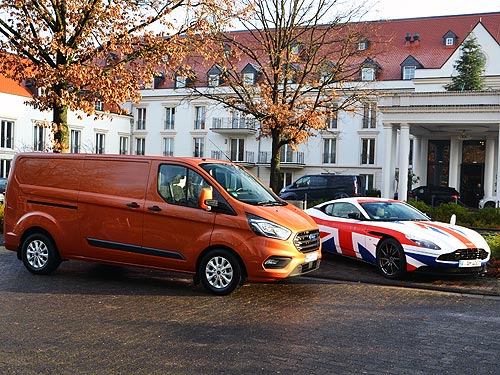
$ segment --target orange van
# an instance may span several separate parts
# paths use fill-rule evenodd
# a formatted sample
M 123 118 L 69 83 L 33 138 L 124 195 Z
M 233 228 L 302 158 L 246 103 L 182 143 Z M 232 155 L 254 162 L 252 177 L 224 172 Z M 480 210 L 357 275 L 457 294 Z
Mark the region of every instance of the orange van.
M 7 186 L 4 223 L 4 243 L 6 249 L 14 251 L 30 272 L 37 274 L 47 274 L 56 270 L 61 261 L 72 259 L 113 264 L 140 266 L 189 273 L 193 275 L 195 283 L 201 281 L 208 290 L 219 295 L 229 294 L 245 281 L 270 281 L 303 274 L 318 269 L 321 258 L 319 230 L 314 221 L 301 210 L 282 200 L 248 171 L 234 163 L 208 159 L 80 154 L 20 153 L 13 160 Z

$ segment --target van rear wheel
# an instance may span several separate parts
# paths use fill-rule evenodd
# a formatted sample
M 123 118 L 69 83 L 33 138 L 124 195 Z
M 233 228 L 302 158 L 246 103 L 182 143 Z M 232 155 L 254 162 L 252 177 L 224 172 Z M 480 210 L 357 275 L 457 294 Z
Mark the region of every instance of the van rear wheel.
M 22 259 L 25 266 L 29 271 L 35 274 L 49 274 L 55 271 L 61 263 L 61 259 L 53 241 L 47 236 L 41 233 L 36 233 L 28 236 L 24 241 L 22 245 Z
M 209 252 L 205 255 L 199 265 L 198 274 L 205 288 L 211 292 L 218 295 L 228 295 L 241 285 L 242 279 L 242 269 L 237 257 L 227 250 L 221 249 L 217 249 Z

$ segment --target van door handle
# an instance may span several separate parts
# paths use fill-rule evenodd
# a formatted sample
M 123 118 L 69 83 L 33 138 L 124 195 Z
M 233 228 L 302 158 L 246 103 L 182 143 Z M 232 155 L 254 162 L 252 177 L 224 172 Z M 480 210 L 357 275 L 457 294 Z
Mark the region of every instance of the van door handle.
M 132 203 L 127 203 L 126 206 L 133 208 L 138 208 L 141 206 L 135 202 L 130 202 Z
M 161 208 L 155 205 L 156 206 L 149 206 L 148 209 L 149 210 L 153 211 L 158 212 L 162 210 Z

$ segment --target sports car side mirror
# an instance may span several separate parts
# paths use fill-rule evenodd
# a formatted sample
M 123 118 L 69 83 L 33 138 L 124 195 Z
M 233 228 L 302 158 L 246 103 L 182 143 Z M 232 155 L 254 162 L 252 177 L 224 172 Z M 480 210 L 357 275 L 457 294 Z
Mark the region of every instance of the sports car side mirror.
M 361 220 L 364 218 L 359 214 L 361 213 L 352 212 L 350 213 L 348 213 L 348 218 L 352 219 Z

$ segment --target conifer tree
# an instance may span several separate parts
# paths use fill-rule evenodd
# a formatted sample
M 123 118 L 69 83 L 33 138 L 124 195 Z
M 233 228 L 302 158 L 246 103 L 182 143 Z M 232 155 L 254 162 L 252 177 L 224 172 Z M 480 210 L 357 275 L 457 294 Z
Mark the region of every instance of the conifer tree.
M 458 74 L 452 77 L 452 82 L 444 87 L 448 91 L 476 91 L 484 89 L 484 79 L 482 75 L 484 71 L 485 62 L 481 47 L 473 36 L 466 40 L 460 48 L 462 53 L 460 58 L 457 61 L 454 67 Z

